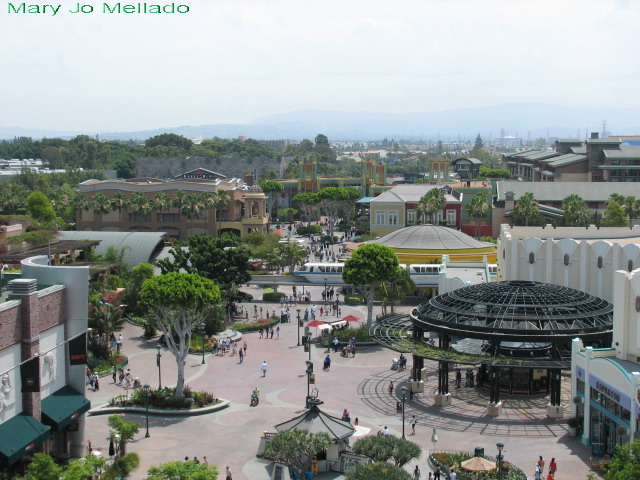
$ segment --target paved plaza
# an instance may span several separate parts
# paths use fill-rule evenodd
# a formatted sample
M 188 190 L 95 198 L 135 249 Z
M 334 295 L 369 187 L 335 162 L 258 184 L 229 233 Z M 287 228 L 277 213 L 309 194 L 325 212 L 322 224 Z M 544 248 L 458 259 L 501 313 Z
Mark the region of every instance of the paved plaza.
M 141 466 L 130 476 L 134 480 L 146 478 L 146 471 L 150 466 L 173 460 L 205 456 L 223 472 L 226 465 L 231 466 L 235 480 L 265 480 L 269 478 L 268 462 L 256 458 L 260 437 L 264 431 L 274 432 L 273 426 L 302 413 L 307 389 L 305 370 L 308 354 L 296 345 L 298 332 L 294 305 L 291 323 L 281 324 L 280 339 L 259 339 L 257 332 L 244 335 L 248 348 L 244 363 L 240 365 L 238 356 L 206 356 L 204 366 L 201 355 L 190 356 L 186 367 L 187 385 L 196 390 L 207 390 L 231 402 L 229 407 L 218 412 L 192 417 L 150 417 L 150 438 L 145 438 L 144 415 L 126 415 L 126 419 L 138 421 L 143 427 L 128 449 L 141 455 Z M 437 385 L 436 362 L 427 362 L 428 374 L 425 393 L 417 395 L 406 406 L 407 425 L 413 414 L 419 419 L 415 436 L 407 437 L 422 446 L 424 452 L 421 459 L 406 466 L 411 471 L 418 462 L 425 478 L 427 473 L 426 454 L 435 446 L 431 442 L 432 427 L 436 427 L 438 436 L 437 450 L 467 450 L 483 446 L 487 455 L 496 455 L 495 442 L 505 442 L 505 459 L 518 466 L 531 476 L 535 462 L 540 454 L 548 461 L 554 456 L 558 464 L 557 479 L 585 479 L 589 471 L 589 448 L 582 445 L 578 439 L 569 438 L 564 422 L 546 418 L 546 398 L 507 398 L 503 416 L 496 418 L 487 417 L 484 412 L 488 397 L 481 389 L 469 388 L 455 389 L 454 382 L 450 382 L 453 399 L 451 407 L 435 407 L 432 399 Z M 333 353 L 331 371 L 321 370 L 325 351 L 321 346 L 314 346 L 311 353 L 319 396 L 325 403 L 320 407 L 328 413 L 339 417 L 344 408 L 373 434 L 386 425 L 397 435 L 402 434 L 402 416 L 396 409 L 398 387 L 408 380 L 410 368 L 401 373 L 390 369 L 392 359 L 397 353 L 378 346 L 360 348 L 355 358 L 345 358 Z M 129 357 L 132 375 L 155 387 L 159 384 L 155 345 L 158 339 L 144 340 L 141 328 L 129 324 L 124 331 L 124 351 Z M 94 446 L 106 452 L 108 445 L 107 415 L 91 415 L 86 420 L 87 436 Z M 111 377 L 104 377 L 99 392 L 86 392 L 94 407 L 107 403 L 109 398 L 126 393 L 122 386 L 111 384 Z M 175 385 L 176 369 L 174 357 L 164 349 L 162 359 L 162 385 Z M 342 306 L 342 316 L 353 314 L 361 318 L 361 324 L 366 318 L 366 308 Z M 256 385 L 261 389 L 260 405 L 255 408 L 249 406 L 250 392 Z M 568 381 L 564 378 L 563 404 L 568 405 Z M 311 287 L 312 299 L 321 299 L 320 287 Z M 260 366 L 264 360 L 270 365 L 266 377 L 262 377 Z M 257 298 L 261 298 L 259 287 L 246 287 Z M 396 387 L 392 396 L 387 391 L 390 380 Z M 343 478 L 335 473 L 322 478 Z M 273 304 L 258 302 L 260 306 L 271 308 Z M 409 311 L 411 307 L 402 307 L 400 311 Z

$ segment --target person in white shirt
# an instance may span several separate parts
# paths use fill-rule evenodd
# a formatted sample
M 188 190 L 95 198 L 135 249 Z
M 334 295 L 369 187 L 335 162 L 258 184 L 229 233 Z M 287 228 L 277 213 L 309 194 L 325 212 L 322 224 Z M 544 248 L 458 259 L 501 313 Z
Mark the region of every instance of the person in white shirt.
M 449 475 L 449 479 L 452 480 L 457 480 L 457 474 L 452 470 Z
M 263 375 L 263 377 L 266 377 L 266 374 L 268 369 L 268 365 L 266 361 L 263 361 L 262 365 L 261 363 L 261 368 Z
M 383 428 L 382 433 L 384 435 L 390 435 L 390 432 L 387 426 L 384 426 L 384 430 Z

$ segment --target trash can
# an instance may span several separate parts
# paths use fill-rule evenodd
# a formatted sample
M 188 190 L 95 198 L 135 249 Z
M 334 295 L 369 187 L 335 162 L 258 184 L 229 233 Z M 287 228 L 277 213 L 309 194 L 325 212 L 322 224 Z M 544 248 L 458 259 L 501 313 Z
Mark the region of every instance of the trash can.
M 474 456 L 477 457 L 484 457 L 484 448 L 482 447 L 475 447 Z
M 314 475 L 313 472 L 309 471 L 305 472 L 304 473 L 304 480 L 312 480 L 314 479 Z

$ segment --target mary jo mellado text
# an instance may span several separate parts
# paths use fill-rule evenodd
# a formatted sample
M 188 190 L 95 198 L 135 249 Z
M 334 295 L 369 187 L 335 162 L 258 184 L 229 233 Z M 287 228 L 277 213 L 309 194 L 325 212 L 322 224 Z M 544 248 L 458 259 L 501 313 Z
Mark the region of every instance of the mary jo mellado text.
M 62 4 L 50 4 L 28 3 L 9 2 L 7 5 L 7 13 L 13 15 L 35 15 L 54 16 L 62 14 L 93 14 L 97 13 L 104 14 L 182 14 L 189 13 L 190 8 L 187 4 L 169 3 L 160 4 L 150 3 L 123 3 L 119 2 L 113 3 L 106 2 L 93 4 L 76 2 L 70 3 L 68 7 Z

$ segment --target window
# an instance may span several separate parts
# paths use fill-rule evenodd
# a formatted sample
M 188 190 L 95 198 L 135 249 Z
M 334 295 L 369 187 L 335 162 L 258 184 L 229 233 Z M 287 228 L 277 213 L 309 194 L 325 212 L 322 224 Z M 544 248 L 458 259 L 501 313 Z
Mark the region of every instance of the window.
M 397 225 L 398 223 L 398 211 L 396 210 L 391 210 L 387 212 L 388 214 L 388 224 L 391 225 Z
M 151 215 L 149 214 L 145 215 L 134 213 L 130 213 L 129 216 L 129 222 L 135 223 L 146 222 L 151 222 Z
M 454 210 L 448 210 L 450 209 L 446 210 L 446 219 L 447 225 L 455 225 L 456 223 L 456 211 Z
M 415 223 L 416 219 L 416 211 L 412 209 L 413 210 L 407 210 L 407 223 L 410 224 L 411 224 Z
M 376 214 L 376 225 L 385 225 L 386 223 L 386 212 L 384 211 L 377 211 Z
M 434 223 L 435 225 L 439 225 L 443 220 L 443 212 L 441 211 L 437 212 L 436 212 L 434 216 Z
M 180 218 L 180 215 L 176 213 L 159 213 L 158 215 L 157 213 L 157 218 L 158 222 L 179 222 Z

